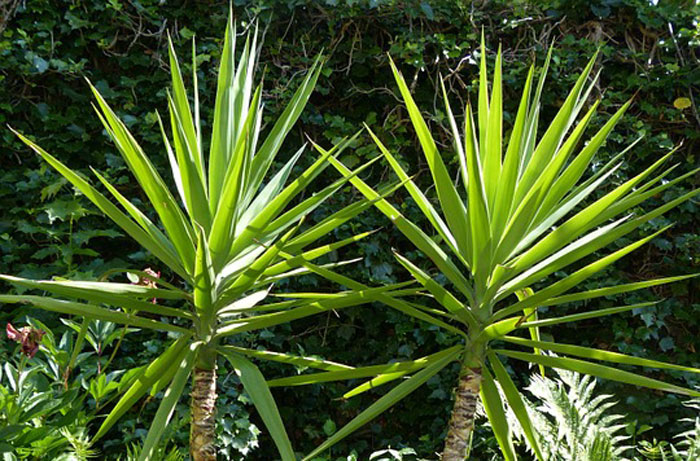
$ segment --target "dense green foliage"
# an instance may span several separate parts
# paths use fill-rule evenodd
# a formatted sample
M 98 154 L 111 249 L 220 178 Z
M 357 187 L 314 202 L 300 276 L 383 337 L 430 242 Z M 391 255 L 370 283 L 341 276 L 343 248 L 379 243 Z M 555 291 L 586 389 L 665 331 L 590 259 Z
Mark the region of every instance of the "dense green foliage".
M 700 12 L 693 2 L 667 1 L 656 7 L 643 0 L 484 2 L 366 0 L 270 0 L 233 2 L 238 21 L 259 18 L 265 44 L 260 60 L 266 67 L 266 116 L 273 121 L 293 93 L 290 81 L 311 66 L 314 55 L 324 47 L 329 58 L 310 103 L 279 157 L 283 160 L 291 156 L 306 134 L 325 147 L 354 132 L 364 120 L 411 171 L 423 171 L 416 181 L 425 186 L 429 178 L 405 111 L 399 107 L 386 54 L 390 53 L 412 87 L 417 104 L 437 115 L 430 120 L 433 135 L 449 131 L 433 92 L 440 73 L 447 78 L 448 88 L 475 97 L 477 62 L 471 55 L 478 48 L 480 28 L 484 27 L 492 61 L 499 41 L 504 49 L 504 87 L 518 89 L 532 60 L 556 40 L 543 111 L 550 118 L 590 55 L 601 45 L 601 56 L 596 66 L 606 67 L 593 97 L 606 93 L 600 109 L 609 116 L 635 92 L 637 97 L 599 157 L 603 161 L 644 133 L 615 179 L 617 183 L 641 171 L 675 143 L 685 140 L 675 157 L 678 175 L 696 168 L 700 121 L 694 99 L 698 97 L 700 31 L 695 21 Z M 138 189 L 89 108 L 89 92 L 82 76 L 88 76 L 127 124 L 154 161 L 167 172 L 167 161 L 153 108 L 166 113 L 167 62 L 166 31 L 172 33 L 183 61 L 189 56 L 191 35 L 196 34 L 202 106 L 212 108 L 216 72 L 228 2 L 93 1 L 62 3 L 36 0 L 29 2 L 4 2 L 10 14 L 0 39 L 0 121 L 27 133 L 71 167 L 93 165 L 126 195 L 132 197 Z M 157 263 L 126 238 L 5 129 L 0 136 L 4 154 L 0 160 L 0 272 L 36 279 L 62 273 L 69 278 L 95 278 L 115 266 L 142 269 Z M 378 305 L 362 307 L 250 335 L 244 345 L 299 352 L 357 364 L 430 354 L 449 339 L 438 332 Z M 689 280 L 658 290 L 599 302 L 598 307 L 644 302 L 656 295 L 666 299 L 655 309 L 557 332 L 557 340 L 610 349 L 698 367 L 699 281 Z M 408 443 L 424 457 L 438 451 L 450 406 L 450 392 L 458 368 L 455 364 L 367 429 L 332 452 L 338 456 L 354 449 L 365 457 L 374 449 Z M 677 224 L 640 253 L 636 253 L 582 287 L 698 272 L 698 205 L 690 202 L 640 230 L 646 235 L 674 220 Z M 347 403 L 333 400 L 348 389 L 344 384 L 274 391 L 296 449 L 307 451 L 355 415 L 383 390 Z M 388 227 L 334 258 L 364 257 L 346 273 L 366 282 L 394 282 L 409 279 L 390 253 L 392 245 L 415 261 L 421 258 L 398 232 Z M 223 448 L 233 459 L 250 451 L 249 459 L 269 459 L 275 452 L 268 440 L 255 450 L 257 432 L 248 425 L 250 402 L 235 378 L 223 369 L 220 416 L 235 415 L 222 425 Z M 629 417 L 654 428 L 640 437 L 665 438 L 680 431 L 681 398 L 604 383 L 601 388 L 617 397 Z M 125 444 L 142 435 L 157 406 L 146 402 L 140 412 L 134 412 L 97 447 L 106 456 L 117 455 Z M 119 370 L 154 358 L 164 347 L 149 334 L 128 334 L 112 367 Z M 334 240 L 388 224 L 378 212 L 370 210 L 335 232 Z M 363 134 L 342 161 L 351 168 L 379 155 L 372 141 Z M 320 219 L 358 195 L 350 186 L 314 213 Z M 420 223 L 421 213 L 404 191 L 392 199 L 410 219 Z M 289 291 L 324 290 L 324 282 L 313 276 L 299 277 Z M 504 95 L 506 127 L 510 126 L 517 106 L 516 93 Z M 366 182 L 374 185 L 389 176 L 386 164 L 375 164 Z M 692 189 L 694 179 L 671 189 L 649 208 Z M 21 320 L 27 310 L 3 308 L 1 320 Z M 486 453 L 495 446 L 485 428 L 476 449 Z M 63 327 L 53 315 L 40 318 L 58 332 Z M 14 344 L 2 342 L 2 354 L 14 351 Z M 608 117 L 593 119 L 591 132 Z M 282 371 L 268 367 L 266 373 L 273 376 Z M 313 161 L 302 157 L 299 169 Z M 526 370 L 514 363 L 517 373 Z

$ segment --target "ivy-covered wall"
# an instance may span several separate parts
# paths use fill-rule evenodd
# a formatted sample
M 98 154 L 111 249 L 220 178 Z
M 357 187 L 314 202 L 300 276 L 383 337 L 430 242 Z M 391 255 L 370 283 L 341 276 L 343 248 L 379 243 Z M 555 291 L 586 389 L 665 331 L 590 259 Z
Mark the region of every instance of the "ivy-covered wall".
M 623 182 L 677 144 L 675 176 L 697 169 L 700 144 L 700 24 L 700 8 L 691 0 L 546 0 L 542 1 L 390 0 L 235 0 L 232 6 L 241 31 L 257 22 L 264 44 L 259 75 L 265 68 L 267 116 L 274 118 L 317 53 L 323 52 L 328 59 L 317 90 L 285 148 L 291 155 L 307 137 L 327 146 L 369 124 L 420 182 L 429 175 L 388 67 L 389 54 L 404 72 L 448 159 L 453 165 L 443 109 L 434 89 L 442 76 L 454 102 L 475 96 L 477 68 L 474 57 L 483 28 L 492 64 L 499 43 L 504 48 L 505 126 L 512 120 L 527 69 L 534 60 L 541 63 L 550 44 L 554 46 L 550 76 L 543 97 L 543 118 L 550 119 L 588 58 L 600 47 L 600 80 L 590 99 L 604 97 L 591 133 L 626 100 L 634 96 L 634 103 L 599 156 L 601 164 L 642 135 L 614 180 Z M 30 277 L 96 277 L 113 267 L 145 268 L 157 263 L 128 239 L 14 137 L 5 124 L 29 135 L 71 167 L 86 170 L 91 164 L 137 203 L 139 190 L 93 114 L 85 76 L 100 90 L 162 168 L 166 162 L 155 115 L 166 110 L 167 33 L 173 37 L 182 61 L 189 62 L 195 35 L 203 120 L 210 120 L 213 107 L 214 81 L 229 3 L 225 1 L 101 0 L 0 0 L 0 272 Z M 457 341 L 445 333 L 403 317 L 377 304 L 275 328 L 260 336 L 242 339 L 250 344 L 318 355 L 349 363 L 375 363 L 432 352 L 435 344 Z M 671 286 L 598 302 L 603 307 L 663 298 L 656 308 L 546 333 L 564 340 L 695 366 L 700 366 L 700 283 L 691 279 Z M 403 403 L 345 442 L 333 453 L 368 453 L 374 448 L 407 443 L 426 457 L 437 451 L 448 414 L 456 367 L 439 375 Z M 640 230 L 646 233 L 676 221 L 673 228 L 582 287 L 696 272 L 700 267 L 699 205 L 690 201 Z M 296 448 L 307 451 L 383 392 L 383 388 L 348 402 L 336 400 L 345 388 L 341 384 L 274 391 Z M 408 274 L 394 262 L 392 246 L 420 261 L 421 256 L 377 212 L 369 211 L 336 232 L 339 239 L 362 230 L 384 228 L 333 259 L 363 258 L 347 269 L 349 275 L 375 284 L 408 279 Z M 662 438 L 676 432 L 682 398 L 606 383 L 603 388 L 615 394 L 631 417 L 654 428 L 644 436 Z M 248 424 L 248 402 L 239 398 L 237 381 L 224 370 L 220 416 L 229 419 L 221 434 L 232 459 L 241 458 L 257 435 Z M 114 454 L 147 423 L 154 409 L 146 405 L 110 433 L 101 449 L 104 457 Z M 154 335 L 128 335 L 118 359 L 122 368 L 154 356 L 161 346 Z M 343 160 L 348 166 L 363 163 L 379 154 L 364 132 Z M 313 214 L 318 219 L 358 195 L 350 186 Z M 411 218 L 420 222 L 422 214 L 402 190 L 391 199 Z M 278 288 L 298 291 L 327 288 L 308 275 Z M 259 445 L 246 459 L 273 459 L 271 444 L 261 433 Z M 380 161 L 367 174 L 370 184 L 390 180 L 392 173 Z M 697 173 L 658 200 L 676 197 L 698 185 Z M 30 311 L 2 309 L 0 320 L 16 320 Z M 669 373 L 664 377 L 699 386 L 687 375 Z M 488 452 L 487 429 L 477 441 L 479 452 Z M 32 313 L 60 330 L 56 317 Z M 520 377 L 526 376 L 528 369 L 512 364 Z M 283 373 L 281 369 L 265 369 L 271 375 Z M 336 178 L 330 173 L 318 183 Z M 305 162 L 314 157 L 308 149 Z

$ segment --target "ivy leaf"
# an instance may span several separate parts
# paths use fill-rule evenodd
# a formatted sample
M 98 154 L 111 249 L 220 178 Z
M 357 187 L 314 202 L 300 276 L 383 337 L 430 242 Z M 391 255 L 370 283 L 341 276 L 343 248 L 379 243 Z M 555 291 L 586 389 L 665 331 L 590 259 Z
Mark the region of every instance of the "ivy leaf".
M 49 67 L 49 62 L 44 59 L 40 57 L 35 55 L 32 60 L 32 63 L 37 73 L 41 74 L 47 71 Z
M 421 2 L 420 7 L 421 9 L 429 20 L 433 20 L 434 18 L 434 13 L 432 7 L 426 1 L 422 1 L 424 2 Z
M 669 337 L 663 337 L 659 343 L 659 347 L 660 347 L 662 351 L 666 352 L 670 350 L 674 349 L 675 345 L 673 338 Z
M 675 99 L 673 103 L 673 104 L 676 109 L 683 110 L 687 108 L 691 107 L 692 103 L 690 99 L 686 97 L 680 97 L 676 99 Z
M 88 210 L 82 207 L 78 201 L 74 200 L 67 201 L 65 200 L 56 200 L 47 205 L 44 210 L 48 217 L 50 224 L 53 224 L 56 220 L 65 221 L 69 218 L 78 219 L 88 214 Z
M 42 202 L 49 198 L 53 198 L 63 186 L 67 184 L 67 180 L 62 177 L 56 181 L 43 188 L 41 191 L 41 200 Z
M 334 433 L 336 432 L 337 428 L 336 424 L 330 419 L 327 419 L 324 424 L 323 426 L 323 430 L 326 435 L 326 436 L 330 436 Z

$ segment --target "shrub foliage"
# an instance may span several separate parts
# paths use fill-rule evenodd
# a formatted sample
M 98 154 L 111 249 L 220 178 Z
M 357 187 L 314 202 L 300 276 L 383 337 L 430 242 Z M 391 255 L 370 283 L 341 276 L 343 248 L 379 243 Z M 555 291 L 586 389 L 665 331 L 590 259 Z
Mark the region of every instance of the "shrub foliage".
M 390 54 L 403 72 L 419 107 L 435 109 L 424 113 L 438 144 L 448 142 L 449 123 L 433 91 L 442 73 L 451 99 L 466 94 L 476 100 L 478 60 L 474 58 L 483 26 L 488 44 L 503 44 L 504 88 L 513 88 L 513 94 L 504 94 L 504 124 L 511 126 L 517 107 L 518 82 L 524 81 L 530 63 L 555 40 L 547 92 L 542 97 L 544 118 L 552 117 L 588 58 L 600 46 L 598 65 L 606 67 L 593 96 L 606 95 L 598 110 L 611 114 L 634 92 L 637 98 L 600 154 L 602 163 L 641 134 L 645 135 L 613 179 L 619 184 L 643 170 L 678 141 L 685 140 L 676 155 L 676 176 L 696 169 L 700 119 L 697 111 L 700 31 L 695 21 L 700 9 L 689 1 L 650 2 L 643 0 L 476 2 L 437 0 L 235 0 L 233 9 L 239 23 L 259 19 L 268 91 L 263 94 L 268 121 L 275 120 L 295 92 L 298 73 L 310 67 L 316 54 L 324 47 L 328 58 L 316 90 L 279 160 L 287 160 L 306 134 L 324 145 L 334 144 L 367 121 L 410 172 L 421 171 L 415 182 L 424 187 L 431 181 L 404 109 L 399 106 L 386 53 Z M 88 76 L 152 157 L 162 160 L 156 167 L 168 172 L 154 107 L 166 114 L 167 60 L 167 32 L 172 35 L 179 55 L 189 57 L 192 35 L 197 34 L 196 57 L 202 95 L 214 95 L 216 71 L 228 9 L 228 2 L 84 1 L 65 3 L 38 0 L 0 4 L 0 121 L 28 134 L 72 168 L 93 165 L 126 195 L 139 197 L 126 167 L 95 118 L 85 116 L 90 99 L 82 76 Z M 122 233 L 5 129 L 0 140 L 0 271 L 34 279 L 62 273 L 69 278 L 94 278 L 115 267 L 163 269 L 127 238 L 115 240 Z M 348 310 L 342 315 L 275 328 L 241 339 L 241 346 L 261 345 L 360 364 L 428 354 L 452 341 L 437 330 L 378 306 Z M 697 366 L 699 285 L 696 278 L 658 289 L 665 300 L 653 309 L 603 322 L 592 320 L 578 328 L 558 331 L 556 340 L 576 339 L 578 343 L 656 359 Z M 698 204 L 691 201 L 639 230 L 647 236 L 672 221 L 678 223 L 642 252 L 587 282 L 581 289 L 699 271 Z M 450 393 L 457 371 L 456 365 L 416 393 L 410 404 L 397 405 L 389 418 L 377 420 L 351 448 L 366 455 L 374 447 L 397 446 L 410 435 L 413 448 L 426 456 L 437 451 L 450 407 Z M 359 412 L 381 392 L 350 402 L 331 402 L 349 388 L 330 386 L 274 391 L 296 448 L 307 451 Z M 358 256 L 364 259 L 348 269 L 350 277 L 369 282 L 399 282 L 409 278 L 391 254 L 391 246 L 415 260 L 422 258 L 389 226 L 350 250 L 327 256 L 328 261 Z M 663 438 L 680 431 L 675 414 L 681 398 L 625 389 L 619 408 L 654 429 L 644 436 Z M 222 393 L 226 410 L 242 416 L 221 430 L 231 457 L 251 451 L 258 435 L 246 426 L 250 405 L 234 377 L 226 377 L 232 385 Z M 163 348 L 145 332 L 126 336 L 114 364 L 121 369 L 154 358 Z M 110 433 L 100 450 L 107 457 L 120 452 L 122 436 L 145 426 L 157 407 L 148 405 Z M 336 240 L 388 224 L 377 211 L 370 211 L 333 232 Z M 349 167 L 359 166 L 380 153 L 370 138 L 363 133 L 342 160 Z M 319 219 L 358 196 L 347 186 L 314 213 Z M 412 221 L 421 222 L 422 214 L 408 194 L 399 191 L 393 200 Z M 652 293 L 636 292 L 599 302 L 599 308 L 651 300 Z M 305 275 L 283 289 L 291 291 L 320 290 L 327 281 Z M 669 188 L 650 208 L 690 191 L 697 177 Z M 387 165 L 372 165 L 366 182 L 377 185 L 388 175 Z M 2 320 L 20 320 L 28 310 L 2 308 Z M 262 442 L 251 459 L 269 459 L 275 453 Z M 51 328 L 64 328 L 52 314 L 40 317 Z M 602 389 L 615 395 L 621 388 L 607 382 Z M 13 350 L 14 344 L 1 342 L 2 353 Z M 300 159 L 299 170 L 308 166 L 310 159 Z M 213 115 L 202 111 L 201 120 L 211 120 Z M 487 54 L 492 67 L 496 49 Z M 214 108 L 213 101 L 203 101 L 201 106 Z M 590 129 L 599 130 L 603 116 Z M 475 449 L 489 450 L 488 441 Z

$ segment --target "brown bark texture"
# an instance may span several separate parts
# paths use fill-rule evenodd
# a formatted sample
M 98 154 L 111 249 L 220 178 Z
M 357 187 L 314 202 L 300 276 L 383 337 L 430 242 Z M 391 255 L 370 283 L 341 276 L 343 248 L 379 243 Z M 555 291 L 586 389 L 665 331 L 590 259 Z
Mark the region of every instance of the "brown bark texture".
M 445 440 L 445 445 L 441 461 L 464 461 L 468 453 L 471 435 L 473 428 L 476 407 L 479 394 L 482 377 L 480 368 L 465 368 L 460 376 L 458 386 L 455 392 L 455 400 L 449 424 L 447 436 Z
M 208 370 L 195 368 L 193 378 L 193 387 L 191 395 L 190 453 L 192 461 L 215 461 L 217 452 L 215 443 L 216 439 L 216 423 L 215 419 L 216 413 L 216 369 Z

